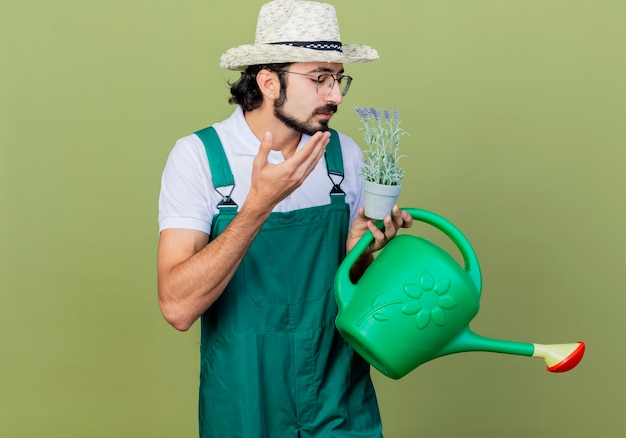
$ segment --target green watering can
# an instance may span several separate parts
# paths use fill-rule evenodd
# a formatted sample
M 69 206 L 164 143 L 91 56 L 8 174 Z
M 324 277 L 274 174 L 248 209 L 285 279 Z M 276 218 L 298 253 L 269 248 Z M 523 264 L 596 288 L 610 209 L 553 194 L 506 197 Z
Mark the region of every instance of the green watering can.
M 406 208 L 407 212 L 416 220 L 427 223 L 440 230 L 454 242 L 463 257 L 465 266 L 461 267 L 448 253 L 428 240 L 407 234 L 398 235 L 383 248 L 356 284 L 352 283 L 349 273 L 354 264 L 373 239 L 371 232 L 367 232 L 350 252 L 339 267 L 335 280 L 335 295 L 339 310 L 336 323 L 339 332 L 360 355 L 383 374 L 394 379 L 401 378 L 425 362 L 448 354 L 471 351 L 486 351 L 544 358 L 549 372 L 565 372 L 575 367 L 583 357 L 586 344 L 582 342 L 565 344 L 545 345 L 491 339 L 480 336 L 470 330 L 469 323 L 478 312 L 482 285 L 481 272 L 477 257 L 466 237 L 452 224 L 442 217 L 425 210 Z

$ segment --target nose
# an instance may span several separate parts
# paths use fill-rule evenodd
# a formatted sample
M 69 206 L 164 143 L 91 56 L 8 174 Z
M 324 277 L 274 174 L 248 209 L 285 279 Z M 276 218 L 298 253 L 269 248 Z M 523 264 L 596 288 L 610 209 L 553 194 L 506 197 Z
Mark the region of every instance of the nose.
M 326 97 L 326 101 L 329 103 L 334 103 L 335 105 L 339 105 L 343 100 L 343 95 L 341 91 L 341 87 L 339 85 L 335 79 L 333 86 L 329 91 L 330 91 Z

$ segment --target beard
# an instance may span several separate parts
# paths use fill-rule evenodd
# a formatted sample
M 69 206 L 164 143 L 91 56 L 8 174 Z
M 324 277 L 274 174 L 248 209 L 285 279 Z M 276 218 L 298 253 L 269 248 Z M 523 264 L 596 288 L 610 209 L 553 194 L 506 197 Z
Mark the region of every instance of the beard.
M 279 98 L 274 105 L 274 113 L 275 117 L 285 124 L 288 127 L 298 132 L 312 136 L 319 131 L 329 131 L 328 121 L 323 120 L 316 124 L 311 120 L 315 115 L 320 114 L 336 113 L 338 109 L 338 105 L 329 104 L 315 110 L 308 121 L 301 121 L 290 115 L 284 111 L 284 106 L 285 100 Z

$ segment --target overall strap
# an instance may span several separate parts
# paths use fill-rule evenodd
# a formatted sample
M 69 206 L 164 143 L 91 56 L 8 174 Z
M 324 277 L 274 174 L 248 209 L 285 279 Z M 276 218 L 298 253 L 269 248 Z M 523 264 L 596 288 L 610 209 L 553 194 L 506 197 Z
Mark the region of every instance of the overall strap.
M 217 207 L 226 206 L 231 206 L 236 208 L 237 204 L 230 198 L 235 186 L 233 175 L 221 142 L 215 129 L 211 126 L 195 132 L 203 143 L 209 163 L 213 181 L 214 188 L 223 198 Z M 231 187 L 230 192 L 226 195 L 222 193 L 219 189 L 225 187 Z
M 327 165 L 327 171 L 329 177 L 333 183 L 333 188 L 330 193 L 332 202 L 345 202 L 345 193 L 340 186 L 344 179 L 344 172 L 342 152 L 338 132 L 332 129 L 328 129 L 331 135 L 330 140 L 326 148 L 325 157 Z
M 325 155 L 327 163 L 328 171 L 334 175 L 338 175 L 343 176 L 344 172 L 342 155 L 340 142 L 338 132 L 332 129 L 329 129 L 330 135 L 330 141 L 326 148 L 326 152 Z
M 218 207 L 226 206 L 237 207 L 237 204 L 230 198 L 235 185 L 233 176 L 226 156 L 218 134 L 213 127 L 208 127 L 195 132 L 203 143 L 207 155 L 215 189 L 223 198 Z M 328 175 L 333 184 L 333 188 L 330 193 L 332 202 L 344 202 L 345 197 L 345 193 L 341 188 L 341 184 L 344 179 L 344 172 L 342 152 L 338 132 L 332 129 L 328 129 L 331 135 L 329 143 L 326 148 L 325 156 Z M 227 195 L 222 193 L 219 189 L 226 187 L 231 187 L 230 191 Z

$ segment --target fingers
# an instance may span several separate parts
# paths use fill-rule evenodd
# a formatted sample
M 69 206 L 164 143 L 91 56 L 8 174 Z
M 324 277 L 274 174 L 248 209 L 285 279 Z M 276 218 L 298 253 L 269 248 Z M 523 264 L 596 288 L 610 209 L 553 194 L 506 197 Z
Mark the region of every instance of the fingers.
M 413 217 L 406 211 L 402 211 L 402 228 L 411 228 L 413 224 Z
M 412 227 L 413 219 L 411 215 L 407 211 L 399 209 L 398 205 L 394 205 L 392 212 L 394 224 L 396 225 L 396 228 L 408 228 Z
M 396 236 L 399 229 L 402 228 L 410 228 L 413 224 L 413 218 L 408 212 L 401 210 L 396 204 L 392 210 L 392 214 L 385 217 L 383 221 L 384 226 L 382 230 L 375 225 L 374 221 L 367 219 L 364 215 L 364 207 L 359 208 L 359 215 L 364 217 L 368 221 L 367 226 L 373 236 L 374 240 L 371 246 L 372 251 L 381 249 L 392 239 Z
M 252 182 L 251 191 L 258 199 L 267 199 L 270 205 L 275 205 L 300 186 L 318 164 L 324 153 L 330 137 L 329 133 L 317 132 L 301 150 L 285 159 L 281 164 L 270 164 L 269 157 L 272 149 L 278 145 L 271 132 L 267 131 L 263 136 L 256 156 L 253 163 Z
M 308 165 L 313 165 L 313 167 L 317 164 L 325 152 L 326 147 L 330 140 L 330 132 L 320 132 L 316 132 L 302 149 L 302 150 L 294 155 L 294 159 L 300 159 Z
M 303 166 L 307 168 L 311 168 L 315 167 L 325 152 L 325 149 L 330 140 L 330 133 L 320 131 L 315 133 L 302 149 L 290 158 L 294 166 Z M 267 131 L 261 141 L 257 156 L 260 162 L 266 163 L 274 144 L 272 132 Z
M 289 158 L 285 160 L 286 169 L 289 169 L 292 174 L 302 181 L 309 175 L 318 164 L 324 154 L 331 135 L 326 132 L 316 132 L 311 138 L 303 147 L 302 149 Z
M 266 131 L 261 141 L 258 152 L 255 158 L 253 163 L 253 167 L 259 170 L 266 166 L 268 162 L 270 152 L 272 148 L 273 144 L 273 137 L 270 131 Z
M 382 248 L 385 244 L 389 238 L 393 237 L 396 231 L 389 231 L 395 229 L 391 223 L 390 225 L 391 220 L 388 215 L 383 222 L 385 226 L 382 230 L 375 225 L 374 221 L 369 220 L 367 224 L 368 229 L 372 234 L 374 240 L 370 246 L 372 251 L 376 251 Z M 388 238 L 388 233 L 392 235 Z
M 268 157 L 273 145 L 273 137 L 271 132 L 267 131 L 264 135 L 260 145 L 259 150 L 258 156 L 266 161 L 267 161 Z
M 387 216 L 384 220 L 384 224 L 385 224 L 383 240 L 386 242 L 388 240 L 392 239 L 396 234 L 397 230 L 399 227 L 395 215 L 393 220 L 390 216 Z

